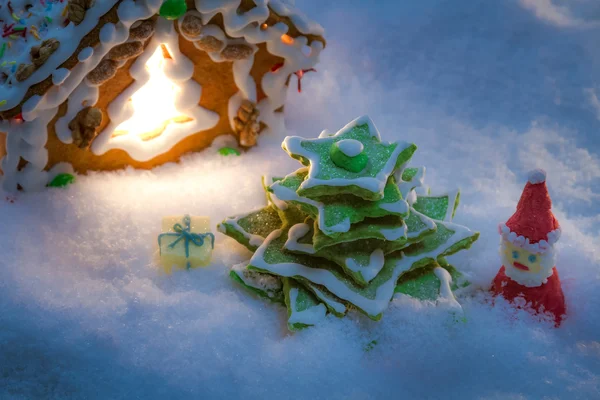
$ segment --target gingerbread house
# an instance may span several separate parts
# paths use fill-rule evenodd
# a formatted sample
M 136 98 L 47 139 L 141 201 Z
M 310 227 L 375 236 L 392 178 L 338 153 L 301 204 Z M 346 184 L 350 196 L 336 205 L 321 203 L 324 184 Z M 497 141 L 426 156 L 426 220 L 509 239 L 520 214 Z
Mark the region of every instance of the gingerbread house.
M 90 170 L 114 170 L 129 166 L 146 169 L 178 159 L 182 154 L 204 149 L 219 135 L 234 134 L 242 146 L 254 146 L 257 134 L 267 129 L 278 130 L 283 128 L 283 110 L 288 84 L 314 67 L 325 44 L 322 27 L 310 21 L 287 2 L 277 0 L 11 0 L 0 5 L 2 36 L 0 40 L 0 148 L 2 185 L 5 190 L 40 190 L 60 174 L 84 173 Z M 170 5 L 180 10 L 176 15 L 165 11 Z

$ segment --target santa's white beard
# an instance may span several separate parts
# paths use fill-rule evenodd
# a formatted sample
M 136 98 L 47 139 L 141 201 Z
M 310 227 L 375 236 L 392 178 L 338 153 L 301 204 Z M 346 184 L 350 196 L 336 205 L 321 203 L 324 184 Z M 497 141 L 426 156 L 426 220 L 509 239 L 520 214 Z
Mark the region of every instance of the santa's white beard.
M 501 240 L 500 253 L 504 267 L 505 265 L 505 274 L 514 281 L 526 287 L 537 287 L 547 282 L 547 279 L 552 275 L 555 264 L 555 251 L 553 247 L 549 249 L 543 254 L 539 254 L 536 256 L 541 257 L 540 267 L 541 265 L 541 270 L 537 273 L 530 272 L 521 270 L 514 267 L 512 258 L 506 255 L 505 248 L 506 246 L 504 240 Z

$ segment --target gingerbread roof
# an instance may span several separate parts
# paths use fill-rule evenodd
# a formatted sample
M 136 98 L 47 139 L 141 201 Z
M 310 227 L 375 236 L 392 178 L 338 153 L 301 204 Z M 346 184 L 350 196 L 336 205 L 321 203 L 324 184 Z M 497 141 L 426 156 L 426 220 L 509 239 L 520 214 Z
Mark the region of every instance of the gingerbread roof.
M 10 119 L 24 112 L 31 111 L 40 107 L 50 108 L 58 106 L 99 63 L 111 49 L 127 40 L 130 27 L 139 21 L 151 18 L 158 13 L 163 0 L 13 0 L 0 5 L 0 23 L 2 34 L 0 40 L 0 119 Z M 278 36 L 304 37 L 303 42 L 309 53 L 311 42 L 318 41 L 325 45 L 322 27 L 310 21 L 293 7 L 279 0 L 187 0 L 188 9 L 196 10 L 203 23 L 219 25 L 229 38 L 243 37 L 251 43 L 268 43 L 271 36 L 262 30 L 266 24 L 275 28 Z M 291 46 L 290 51 L 297 52 L 300 59 L 305 49 L 300 46 Z M 51 88 L 56 88 L 52 96 L 46 95 Z M 81 64 L 85 64 L 84 68 L 74 68 Z M 43 95 L 45 104 L 39 104 Z

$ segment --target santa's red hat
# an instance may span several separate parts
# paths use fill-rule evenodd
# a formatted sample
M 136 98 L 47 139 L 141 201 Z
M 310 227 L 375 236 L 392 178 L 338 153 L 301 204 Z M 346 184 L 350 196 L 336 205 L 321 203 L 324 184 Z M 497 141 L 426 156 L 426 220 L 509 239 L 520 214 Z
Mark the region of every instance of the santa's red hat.
M 499 231 L 503 238 L 515 245 L 533 253 L 545 253 L 556 243 L 560 236 L 561 230 L 558 222 L 552 213 L 551 208 L 552 204 L 546 184 L 546 172 L 537 168 L 529 173 L 528 180 L 514 214 L 506 223 L 499 226 Z

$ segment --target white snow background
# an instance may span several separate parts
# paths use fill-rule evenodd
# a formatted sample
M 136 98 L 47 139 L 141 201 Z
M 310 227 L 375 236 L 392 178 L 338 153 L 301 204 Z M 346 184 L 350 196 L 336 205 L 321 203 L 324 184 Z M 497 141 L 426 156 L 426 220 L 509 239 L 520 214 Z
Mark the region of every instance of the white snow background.
M 75 186 L 38 193 L 0 194 L 0 399 L 381 399 L 600 399 L 600 108 L 600 8 L 594 0 L 572 2 L 551 0 L 379 2 L 298 0 L 297 5 L 327 28 L 328 45 L 316 72 L 305 75 L 302 94 L 296 93 L 292 78 L 287 120 L 289 132 L 262 137 L 259 146 L 239 157 L 222 157 L 213 148 L 149 172 L 130 170 L 79 177 Z M 282 175 L 299 166 L 279 148 L 286 133 L 315 138 L 323 128 L 334 131 L 361 114 L 370 114 L 385 140 L 409 140 L 420 146 L 411 165 L 427 165 L 426 182 L 436 190 L 462 188 L 462 201 L 455 221 L 482 233 L 472 249 L 449 259 L 474 282 L 468 295 L 460 297 L 468 322 L 455 324 L 445 308 L 404 298 L 394 300 L 379 323 L 358 315 L 340 319 L 330 316 L 322 325 L 293 334 L 286 332 L 284 308 L 263 302 L 230 281 L 227 268 L 250 255 L 234 241 L 218 233 L 211 267 L 166 276 L 159 273 L 153 260 L 162 215 L 191 213 L 211 216 L 213 227 L 225 217 L 263 205 L 264 197 L 259 178 L 263 174 Z M 512 216 L 530 168 L 546 168 L 555 213 L 563 228 L 557 264 L 567 301 L 568 318 L 559 329 L 499 302 L 492 308 L 485 293 L 500 266 L 497 225 Z M 378 344 L 368 352 L 364 347 L 374 339 Z

